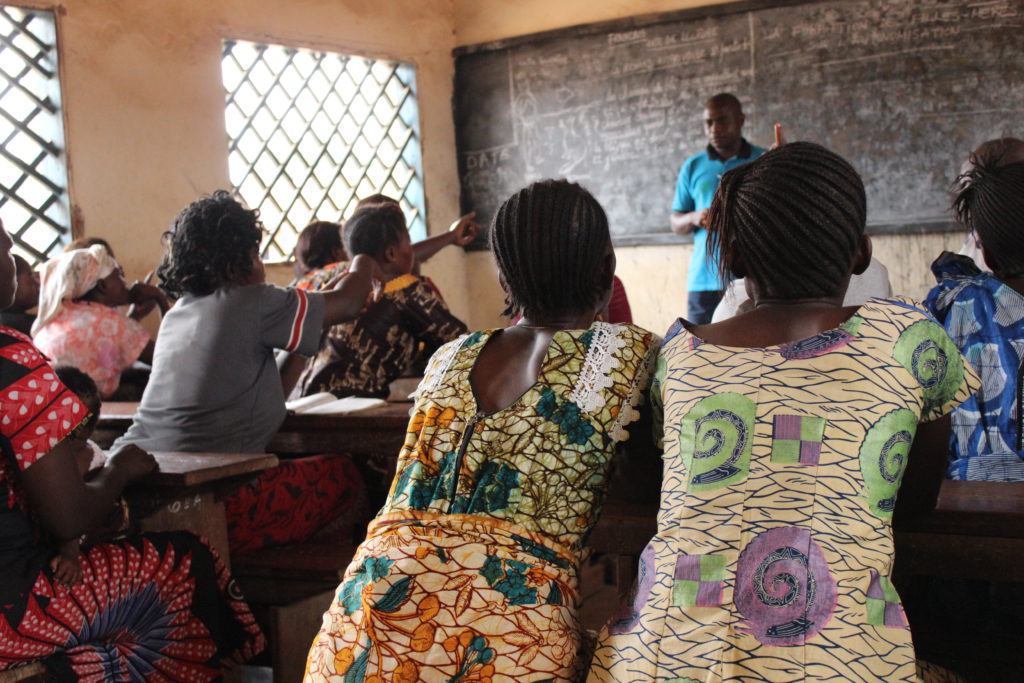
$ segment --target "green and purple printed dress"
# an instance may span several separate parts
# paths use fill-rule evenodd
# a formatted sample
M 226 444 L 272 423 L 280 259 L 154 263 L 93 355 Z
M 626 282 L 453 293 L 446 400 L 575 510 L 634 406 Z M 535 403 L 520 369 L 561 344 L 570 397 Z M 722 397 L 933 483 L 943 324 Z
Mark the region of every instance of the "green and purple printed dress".
M 635 326 L 596 323 L 587 330 L 559 330 L 551 342 L 536 383 L 508 407 L 491 414 L 478 410 L 469 379 L 479 352 L 498 331 L 477 332 L 448 343 L 434 355 L 421 385 L 389 498 L 350 565 L 310 652 L 305 680 L 346 682 L 439 680 L 518 683 L 574 680 L 581 671 L 577 567 L 585 536 L 598 519 L 616 443 L 626 438 L 625 428 L 636 416 L 656 351 L 655 336 Z
M 678 323 L 669 332 L 660 355 L 652 393 L 655 415 L 664 418 L 664 475 L 657 533 L 642 554 L 635 603 L 601 633 L 589 681 L 717 682 L 722 681 L 903 681 L 915 679 L 915 656 L 908 625 L 890 578 L 893 566 L 892 513 L 918 422 L 934 420 L 948 413 L 977 390 L 978 380 L 944 330 L 908 299 L 871 299 L 840 327 L 803 340 L 766 348 L 737 348 L 705 343 Z

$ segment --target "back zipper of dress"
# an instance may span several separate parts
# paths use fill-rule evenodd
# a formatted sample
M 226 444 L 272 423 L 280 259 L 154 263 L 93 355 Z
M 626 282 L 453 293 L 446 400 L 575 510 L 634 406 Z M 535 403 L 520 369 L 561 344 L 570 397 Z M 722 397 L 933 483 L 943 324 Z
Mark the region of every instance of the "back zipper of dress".
M 473 415 L 468 421 L 465 429 L 463 435 L 454 465 L 448 512 L 451 513 L 451 509 L 454 504 L 458 488 L 459 477 L 466 450 L 475 428 L 481 419 L 486 416 L 486 412 L 480 410 Z

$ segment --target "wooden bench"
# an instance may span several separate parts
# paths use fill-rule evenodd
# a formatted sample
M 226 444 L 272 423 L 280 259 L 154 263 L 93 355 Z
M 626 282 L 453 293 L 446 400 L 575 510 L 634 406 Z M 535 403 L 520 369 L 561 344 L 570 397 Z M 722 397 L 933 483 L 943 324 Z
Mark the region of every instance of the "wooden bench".
M 340 581 L 355 551 L 354 545 L 313 541 L 261 550 L 236 557 L 234 568 L 235 577 L 262 628 L 268 637 L 275 683 L 288 683 L 301 679 L 310 645 L 320 627 L 323 614 L 335 598 Z
M 404 442 L 412 403 L 396 401 L 377 408 L 345 415 L 288 415 L 265 449 L 283 458 L 320 453 L 347 453 L 354 457 L 370 493 L 371 503 L 375 506 L 382 504 L 394 474 L 399 452 Z M 139 404 L 135 402 L 105 402 L 102 407 L 93 439 L 103 448 L 107 448 L 130 427 Z

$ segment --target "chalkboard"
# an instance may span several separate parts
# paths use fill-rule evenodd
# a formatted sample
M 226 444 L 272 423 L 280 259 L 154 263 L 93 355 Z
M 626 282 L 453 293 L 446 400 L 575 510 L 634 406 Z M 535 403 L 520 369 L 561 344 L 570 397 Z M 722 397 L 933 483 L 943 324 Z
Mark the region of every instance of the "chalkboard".
M 702 104 L 712 93 L 731 91 L 742 100 L 746 117 L 745 136 L 755 144 L 770 145 L 774 121 L 783 123 L 789 138 L 819 142 L 848 158 L 863 176 L 868 192 L 870 233 L 931 232 L 953 229 L 947 190 L 967 152 L 986 139 L 1008 134 L 1020 136 L 1024 97 L 1024 0 L 834 0 L 811 2 L 741 2 L 581 26 L 457 49 L 454 101 L 462 207 L 487 223 L 506 196 L 536 179 L 565 177 L 585 185 L 606 208 L 616 245 L 679 243 L 667 226 L 673 189 L 681 162 L 707 145 L 702 126 Z

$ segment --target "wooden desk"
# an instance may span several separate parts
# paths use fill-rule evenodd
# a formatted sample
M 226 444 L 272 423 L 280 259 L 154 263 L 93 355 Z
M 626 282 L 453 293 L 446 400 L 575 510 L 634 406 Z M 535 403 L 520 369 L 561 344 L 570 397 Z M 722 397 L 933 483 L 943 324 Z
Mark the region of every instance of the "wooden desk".
M 139 405 L 139 402 L 124 402 L 108 401 L 103 403 L 92 440 L 105 449 L 109 448 L 116 439 L 125 433 L 130 426 Z
M 230 564 L 223 497 L 261 472 L 278 464 L 278 458 L 272 454 L 176 453 L 153 453 L 161 469 L 125 489 L 124 495 L 129 504 L 133 525 L 143 531 L 156 531 L 187 530 L 204 536 L 219 553 L 226 564 Z
M 380 407 L 344 415 L 309 415 L 295 414 L 287 416 L 281 426 L 268 445 L 267 450 L 276 453 L 298 453 L 345 452 L 359 454 L 391 453 L 396 457 L 404 441 L 409 421 L 410 402 L 392 402 Z
M 923 576 L 1015 582 L 1024 582 L 1024 566 L 1019 560 L 1024 557 L 1024 483 L 945 481 L 942 486 L 936 509 L 925 518 L 906 524 L 897 524 L 895 528 L 896 568 L 901 576 Z
M 345 415 L 288 415 L 267 447 L 267 452 L 303 454 L 340 451 L 362 453 L 393 449 L 396 455 L 404 440 L 412 402 L 392 402 L 378 408 Z M 138 408 L 138 402 L 105 402 L 101 410 L 94 438 L 100 446 L 107 448 L 128 429 Z
M 289 415 L 267 446 L 267 451 L 283 456 L 325 453 L 349 453 L 355 456 L 371 494 L 372 504 L 379 504 L 390 485 L 395 469 L 398 453 L 404 443 L 412 402 L 393 402 L 378 408 L 345 415 Z M 102 408 L 93 439 L 103 448 L 107 448 L 129 428 L 138 406 L 137 402 L 105 402 Z

